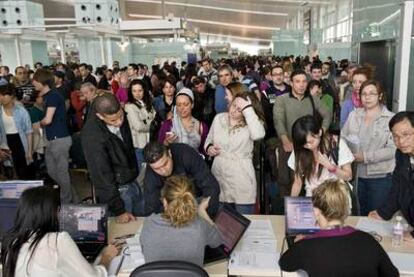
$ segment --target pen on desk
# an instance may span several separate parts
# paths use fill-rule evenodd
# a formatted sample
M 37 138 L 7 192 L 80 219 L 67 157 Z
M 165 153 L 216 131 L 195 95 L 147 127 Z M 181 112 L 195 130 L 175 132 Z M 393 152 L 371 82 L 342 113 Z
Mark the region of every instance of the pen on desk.
M 122 266 L 125 256 L 123 253 L 119 264 L 118 265 L 116 272 L 116 274 L 117 276 Z
M 134 234 L 128 234 L 120 236 L 113 238 L 116 240 L 130 238 L 136 235 Z

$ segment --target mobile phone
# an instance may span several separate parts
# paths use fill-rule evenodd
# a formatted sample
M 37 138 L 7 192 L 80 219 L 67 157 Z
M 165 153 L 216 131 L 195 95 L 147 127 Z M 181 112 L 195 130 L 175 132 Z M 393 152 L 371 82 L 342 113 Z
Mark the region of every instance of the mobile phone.
M 171 136 L 175 135 L 174 134 L 174 132 L 170 131 L 166 132 L 166 135 Z

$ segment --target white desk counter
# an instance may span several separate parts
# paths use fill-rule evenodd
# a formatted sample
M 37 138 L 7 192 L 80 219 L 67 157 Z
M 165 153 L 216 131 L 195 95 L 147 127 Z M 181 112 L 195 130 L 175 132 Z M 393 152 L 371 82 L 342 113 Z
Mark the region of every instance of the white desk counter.
M 112 217 L 108 223 L 109 237 L 109 241 L 116 237 L 128 234 L 135 234 L 143 222 L 143 218 L 138 218 L 136 221 L 125 224 L 117 224 Z M 283 239 L 285 234 L 285 223 L 284 216 L 266 215 L 253 215 L 247 217 L 251 219 L 270 219 L 277 242 L 278 253 L 281 251 Z M 397 248 L 393 248 L 391 244 L 391 238 L 387 237 L 382 237 L 381 244 L 387 252 L 388 251 L 410 253 L 414 254 L 414 243 L 412 244 L 405 243 L 401 246 Z M 208 272 L 209 276 L 216 277 L 220 277 L 227 276 L 227 261 L 223 261 L 203 267 Z M 357 224 L 359 217 L 349 217 L 346 221 L 346 225 L 353 226 Z M 229 272 L 230 275 L 257 276 L 255 272 Z M 280 276 L 280 272 L 269 272 L 267 273 L 261 273 L 261 276 Z M 126 277 L 130 274 L 124 273 L 120 273 L 117 277 Z M 296 273 L 291 274 L 287 273 L 283 273 L 284 276 L 296 276 Z M 404 277 L 408 275 L 400 275 Z

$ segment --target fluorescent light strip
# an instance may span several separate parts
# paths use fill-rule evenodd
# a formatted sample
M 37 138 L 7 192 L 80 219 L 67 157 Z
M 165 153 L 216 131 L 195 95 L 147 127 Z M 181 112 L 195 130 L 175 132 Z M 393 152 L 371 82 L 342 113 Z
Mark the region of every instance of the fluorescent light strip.
M 181 6 L 195 8 L 200 8 L 213 10 L 224 11 L 242 13 L 256 14 L 260 15 L 281 16 L 288 16 L 288 14 L 286 13 L 270 12 L 260 11 L 246 10 L 242 9 L 238 9 L 219 7 L 210 6 L 194 4 L 175 2 L 164 1 L 164 5 Z M 158 4 L 162 5 L 162 1 L 156 0 L 128 0 L 126 1 L 132 2 L 151 3 Z
M 200 32 L 200 35 L 210 36 L 219 37 L 229 38 L 241 40 L 255 41 L 264 42 L 270 42 L 273 40 L 268 39 L 264 39 L 248 37 L 244 37 L 229 35 L 220 34 L 212 33 L 208 33 Z
M 187 21 L 192 22 L 206 24 L 217 25 L 222 26 L 226 26 L 238 28 L 254 29 L 265 30 L 280 30 L 280 28 L 276 27 L 270 27 L 251 25 L 246 25 L 236 24 L 224 22 L 213 21 L 197 19 L 186 18 Z M 131 14 L 131 13 L 127 15 L 134 18 L 143 18 L 160 19 L 163 17 L 161 16 L 148 15 L 140 14 Z
M 299 1 L 293 0 L 256 0 L 256 2 L 266 2 L 283 3 L 289 3 L 301 5 L 306 4 L 306 3 L 312 5 L 328 5 L 332 3 L 328 1 L 311 1 L 297 0 Z

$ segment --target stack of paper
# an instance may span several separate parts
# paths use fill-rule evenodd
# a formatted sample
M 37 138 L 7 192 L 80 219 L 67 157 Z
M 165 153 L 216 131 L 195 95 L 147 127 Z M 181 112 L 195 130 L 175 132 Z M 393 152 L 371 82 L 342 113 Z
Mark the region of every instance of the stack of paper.
M 359 219 L 357 225 L 354 227 L 356 228 L 363 231 L 370 233 L 374 232 L 379 235 L 383 237 L 391 237 L 392 235 L 393 226 L 392 222 L 390 222 L 379 220 L 364 217 Z
M 397 268 L 399 270 L 400 274 L 405 274 L 410 275 L 414 274 L 414 262 L 413 264 L 414 258 L 414 254 L 406 253 L 392 252 L 388 252 L 388 254 L 390 258 L 393 263 Z
M 134 237 L 125 239 L 126 244 L 121 252 L 121 255 L 114 258 L 111 263 L 108 273 L 109 277 L 115 276 L 119 273 L 129 273 L 139 266 L 144 264 L 145 262 L 141 247 L 139 238 L 141 233 L 139 231 Z
M 251 224 L 236 248 L 233 252 L 229 264 L 229 273 L 232 275 L 244 275 L 242 274 L 253 270 L 262 274 L 279 272 L 278 264 L 279 254 L 277 250 L 277 243 L 270 220 L 252 220 Z

